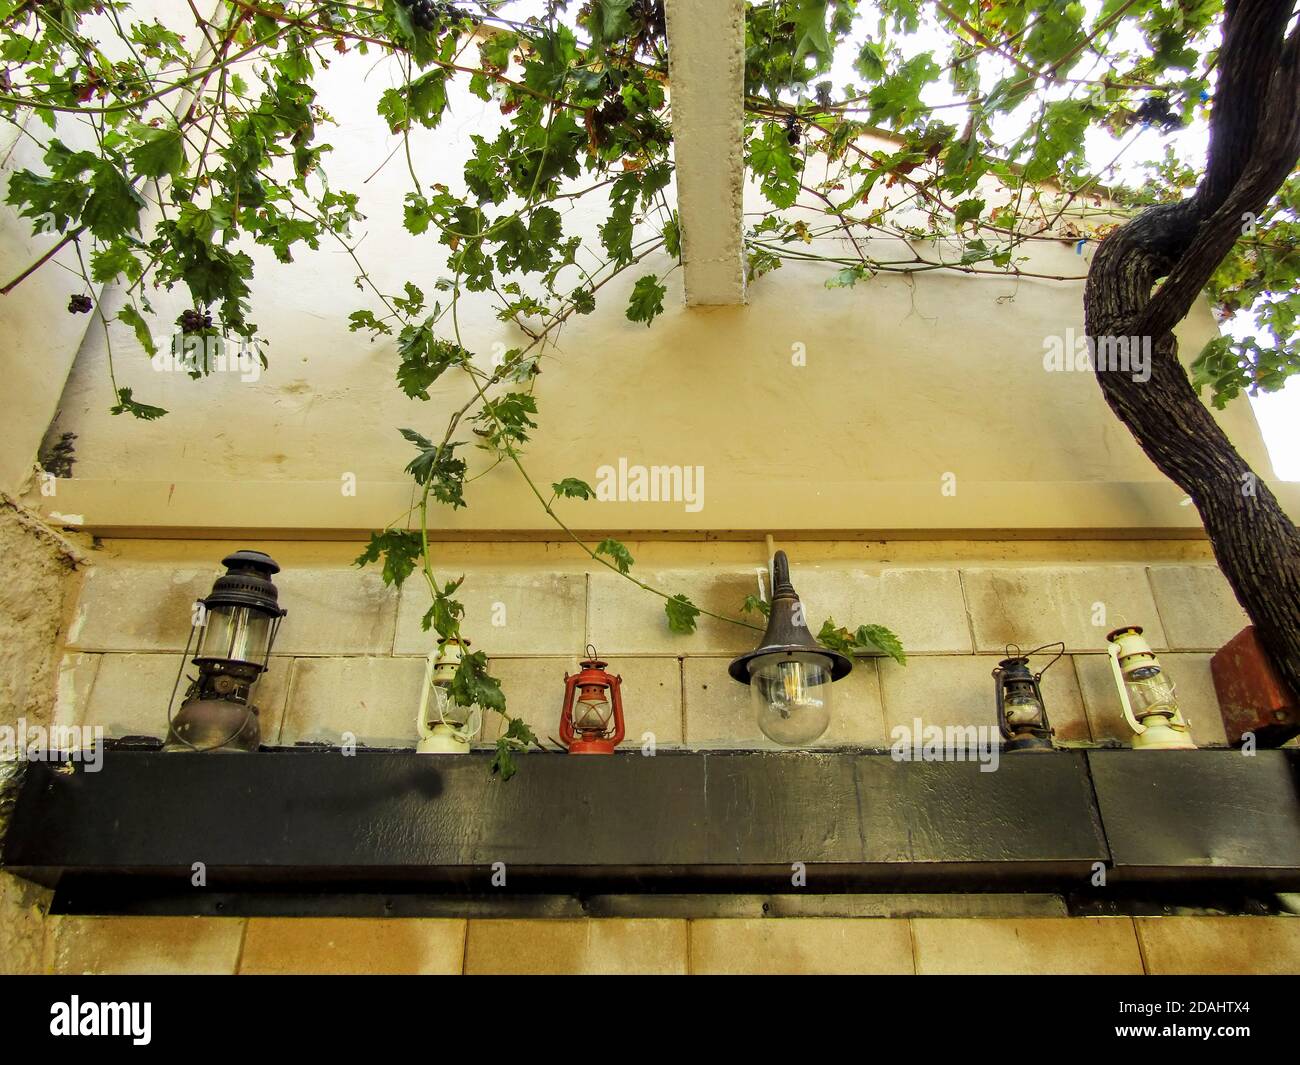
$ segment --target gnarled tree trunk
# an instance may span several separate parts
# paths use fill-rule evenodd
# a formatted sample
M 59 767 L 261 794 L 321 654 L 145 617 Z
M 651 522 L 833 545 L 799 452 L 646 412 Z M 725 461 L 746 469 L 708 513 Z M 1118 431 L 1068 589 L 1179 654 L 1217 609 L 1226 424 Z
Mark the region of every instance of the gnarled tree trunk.
M 1145 384 L 1097 363 L 1097 374 L 1105 399 L 1159 469 L 1187 493 L 1198 508 L 1217 561 L 1291 690 L 1300 693 L 1300 533 L 1265 484 L 1256 477 L 1199 399 L 1179 361 L 1173 328 L 1186 314 L 1251 217 L 1258 214 L 1291 173 L 1300 154 L 1300 26 L 1287 33 L 1291 0 L 1228 0 L 1206 171 L 1195 194 L 1185 201 L 1150 208 L 1103 240 L 1091 265 L 1085 290 L 1085 321 L 1091 337 L 1151 337 L 1152 375 Z

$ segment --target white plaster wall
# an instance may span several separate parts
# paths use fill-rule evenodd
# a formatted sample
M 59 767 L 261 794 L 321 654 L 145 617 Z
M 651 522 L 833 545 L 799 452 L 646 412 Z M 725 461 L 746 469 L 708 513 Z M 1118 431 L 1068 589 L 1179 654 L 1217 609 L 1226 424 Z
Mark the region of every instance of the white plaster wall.
M 857 502 L 882 482 L 937 487 L 944 472 L 968 482 L 1159 482 L 1161 478 L 1106 407 L 1090 373 L 1046 373 L 1042 366 L 1044 336 L 1082 331 L 1082 283 L 945 274 L 883 275 L 850 289 L 826 289 L 827 267 L 791 264 L 751 284 L 746 308 L 684 308 L 679 269 L 669 274 L 667 310 L 650 328 L 626 321 L 623 311 L 636 271 L 601 292 L 595 314 L 570 320 L 544 362 L 536 388 L 542 423 L 526 459 L 539 484 L 574 475 L 591 481 L 605 463 L 702 465 L 706 468 L 707 507 L 725 510 L 728 526 L 745 525 L 746 508 L 779 492 L 791 527 L 873 527 L 872 516 Z M 465 377 L 447 374 L 429 403 L 405 398 L 395 385 L 396 340 L 347 332 L 346 315 L 356 308 L 381 309 L 374 297 L 357 289 L 352 259 L 327 238 L 318 252 L 301 251 L 287 268 L 260 251 L 252 314 L 272 364 L 255 383 L 227 373 L 196 382 L 184 374 L 155 372 L 128 330 L 112 330 L 119 383 L 172 413 L 153 424 L 107 415 L 111 401 L 102 336 L 89 336 L 63 396 L 57 427 L 79 434 L 76 478 L 134 483 L 335 482 L 348 471 L 365 483 L 399 483 L 411 450 L 395 430 L 408 425 L 440 438 L 447 414 L 470 396 Z M 433 234 L 413 238 L 401 228 L 401 198 L 410 186 L 401 150 L 376 171 L 400 143 L 374 114 L 375 100 L 393 81 L 392 67 L 371 57 L 337 57 L 322 82 L 322 104 L 340 123 L 321 137 L 341 147 L 325 164 L 331 184 L 363 193 L 358 253 L 380 287 L 391 292 L 413 279 L 431 298 L 446 261 Z M 493 107 L 457 90 L 441 131 L 413 133 L 412 152 L 421 181 L 458 187 L 470 132 L 489 135 L 500 119 Z M 521 334 L 496 320 L 488 301 L 472 295 L 461 307 L 464 341 L 487 364 L 494 345 L 519 346 Z M 1272 475 L 1249 405 L 1241 402 L 1220 417 L 1256 470 Z M 1081 276 L 1089 259 L 1066 244 L 1037 242 L 1026 270 Z M 470 486 L 470 506 L 507 498 L 526 505 L 517 474 L 504 465 Z M 1201 305 L 1181 327 L 1189 359 L 1215 331 L 1211 314 Z M 665 527 L 662 506 L 623 515 L 613 528 Z M 161 323 L 170 322 L 185 301 L 180 291 L 152 296 Z M 599 219 L 585 208 L 568 208 L 566 230 L 592 234 Z M 644 264 L 661 275 L 672 265 L 661 256 Z M 791 365 L 796 344 L 806 350 L 807 366 Z M 751 189 L 746 209 L 763 208 Z
M 62 391 L 85 334 L 102 330 L 95 314 L 70 314 L 67 309 L 70 296 L 88 291 L 80 275 L 75 248 L 71 244 L 0 300 L 0 375 L 5 383 L 0 390 L 0 492 L 16 494 L 32 474 L 41 440 L 55 417 Z M 23 168 L 45 173 L 42 158 L 51 138 L 57 137 L 75 151 L 93 148 L 95 140 L 89 123 L 61 115 L 54 130 L 30 114 L 20 126 L 0 122 L 0 285 L 6 284 L 60 242 L 61 233 L 34 233 L 31 219 L 20 218 L 6 202 L 10 174 Z M 187 24 L 193 36 L 193 21 L 188 9 L 168 0 L 135 0 L 132 13 L 137 20 L 158 19 L 181 33 Z M 100 414 L 114 402 L 104 373 Z M 102 334 L 88 360 L 103 359 Z M 103 35 L 105 52 L 113 56 L 113 38 Z M 89 236 L 83 242 L 83 255 L 89 260 Z M 89 292 L 98 303 L 101 286 L 95 286 Z

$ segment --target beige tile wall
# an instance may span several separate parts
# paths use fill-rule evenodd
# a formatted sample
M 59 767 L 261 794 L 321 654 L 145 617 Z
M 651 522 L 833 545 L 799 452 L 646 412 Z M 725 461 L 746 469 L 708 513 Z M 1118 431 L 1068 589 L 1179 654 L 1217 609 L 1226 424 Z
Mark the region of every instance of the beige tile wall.
M 1199 744 L 1225 743 L 1209 670 L 1209 655 L 1247 622 L 1214 564 L 1181 558 L 1187 547 L 1159 544 L 1122 550 L 1077 544 L 1078 563 L 1063 562 L 1061 545 L 1044 546 L 1038 560 L 1030 549 L 990 545 L 987 561 L 972 556 L 970 543 L 921 552 L 905 544 L 861 546 L 809 543 L 786 545 L 795 560 L 793 577 L 815 629 L 829 615 L 839 624 L 884 623 L 897 631 L 910 655 L 906 668 L 882 658 L 860 658 L 852 676 L 836 689 L 837 711 L 823 745 L 888 745 L 891 729 L 920 717 L 925 724 L 994 724 L 991 671 L 1009 641 L 1026 648 L 1061 638 L 1069 651 L 1043 678 L 1048 707 L 1060 741 L 1081 743 L 1126 739 L 1104 652 L 1104 634 L 1121 623 L 1142 624 L 1174 676 Z M 756 631 L 705 617 L 691 637 L 669 631 L 660 599 L 557 545 L 487 543 L 440 545 L 450 577 L 464 575 L 465 631 L 492 659 L 511 708 L 542 736 L 555 735 L 564 678 L 591 642 L 623 678 L 629 742 L 651 734 L 659 745 L 765 746 L 747 706 L 747 691 L 725 675 L 729 657 L 754 645 Z M 282 560 L 281 600 L 290 610 L 258 698 L 265 742 L 340 742 L 348 731 L 366 745 L 413 746 L 424 653 L 432 641 L 420 626 L 428 595 L 417 578 L 400 591 L 384 586 L 376 571 L 349 566 L 355 545 L 315 545 L 263 544 Z M 225 546 L 117 541 L 97 554 L 75 610 L 60 680 L 59 719 L 105 726 L 109 735 L 165 735 L 165 709 L 189 626 L 192 601 L 208 589 Z M 685 592 L 699 606 L 731 617 L 759 584 L 753 545 L 629 544 L 648 564 L 633 572 L 670 592 Z M 492 714 L 481 737 L 491 743 L 501 724 Z
M 367 918 L 209 918 L 49 917 L 46 921 L 42 972 L 68 974 L 129 973 L 594 974 L 649 973 L 884 974 L 1300 974 L 1300 917 L 1050 918 L 933 918 L 599 919 L 562 920 Z

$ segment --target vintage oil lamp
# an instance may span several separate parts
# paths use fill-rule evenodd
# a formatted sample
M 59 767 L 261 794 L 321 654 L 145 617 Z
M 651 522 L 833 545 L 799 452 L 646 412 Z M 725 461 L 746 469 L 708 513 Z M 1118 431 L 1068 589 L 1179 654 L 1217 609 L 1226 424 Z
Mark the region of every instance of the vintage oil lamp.
M 1049 751 L 1053 749 L 1052 736 L 1054 732 L 1049 720 L 1040 688 L 1040 677 L 1064 654 L 1064 643 L 1046 645 L 1024 654 L 1014 644 L 1006 648 L 1007 656 L 993 671 L 999 728 L 1008 751 Z M 1061 648 L 1054 659 L 1036 674 L 1029 669 L 1029 657 L 1055 647 Z
M 417 723 L 420 739 L 416 748 L 418 753 L 467 753 L 481 726 L 481 712 L 478 707 L 463 707 L 452 698 L 451 685 L 469 641 L 457 638 L 441 640 L 437 648 L 428 654 Z
M 1107 637 L 1112 669 L 1125 719 L 1134 733 L 1132 744 L 1133 749 L 1195 749 L 1188 722 L 1183 717 L 1177 703 L 1174 684 L 1142 635 L 1143 631 L 1140 626 L 1127 626 L 1112 631 Z
M 773 590 L 767 627 L 758 648 L 734 659 L 729 666 L 730 677 L 751 687 L 751 703 L 757 724 L 765 736 L 784 746 L 798 746 L 813 742 L 825 733 L 831 721 L 831 684 L 849 674 L 854 666 L 850 657 L 818 644 L 807 626 L 800 601 L 790 581 L 788 557 L 782 550 L 773 555 L 772 584 Z
M 621 677 L 605 671 L 606 662 L 599 660 L 593 645 L 587 645 L 587 658 L 581 661 L 582 670 L 573 675 L 565 675 L 566 688 L 559 729 L 559 738 L 571 754 L 611 754 L 624 737 L 625 730 L 621 697 Z
M 265 552 L 241 549 L 221 560 L 228 571 L 216 580 L 210 594 L 196 604 L 195 618 L 183 657 L 188 659 L 191 646 L 197 644 L 193 664 L 198 667 L 198 677 L 191 680 L 182 703 L 174 718 L 171 711 L 185 666 L 183 660 L 168 708 L 169 729 L 164 751 L 256 751 L 261 742 L 257 707 L 251 702 L 251 689 L 266 669 L 281 620 L 288 612 L 278 605 L 278 591 L 271 578 L 280 568 Z

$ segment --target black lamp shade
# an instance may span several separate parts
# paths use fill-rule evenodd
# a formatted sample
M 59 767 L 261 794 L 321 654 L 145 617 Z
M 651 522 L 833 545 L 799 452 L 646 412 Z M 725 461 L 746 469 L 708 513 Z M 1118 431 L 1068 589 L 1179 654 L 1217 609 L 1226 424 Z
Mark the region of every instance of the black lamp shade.
M 752 682 L 749 667 L 752 661 L 765 655 L 807 653 L 820 655 L 830 660 L 832 682 L 849 675 L 854 664 L 848 656 L 820 645 L 806 625 L 800 601 L 790 581 L 788 558 L 783 551 L 776 551 L 773 560 L 773 591 L 767 628 L 757 648 L 733 660 L 728 667 L 731 678 L 745 684 Z

